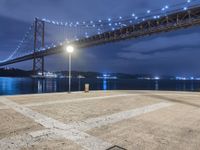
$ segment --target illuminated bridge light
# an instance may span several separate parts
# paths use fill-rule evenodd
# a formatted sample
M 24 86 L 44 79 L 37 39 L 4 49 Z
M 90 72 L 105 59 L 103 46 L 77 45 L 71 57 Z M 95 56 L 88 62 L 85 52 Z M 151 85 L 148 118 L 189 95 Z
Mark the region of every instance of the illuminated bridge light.
M 152 12 L 149 10 L 147 10 L 148 15 L 150 13 Z
M 108 18 L 109 23 L 111 20 L 111 18 Z
M 135 17 L 135 14 L 133 12 L 132 17 Z
M 185 7 L 184 6 L 183 10 L 187 10 L 189 8 Z
M 160 80 L 160 77 L 157 76 L 153 78 L 156 80 Z
M 190 3 L 191 1 L 192 0 L 187 0 L 187 3 Z

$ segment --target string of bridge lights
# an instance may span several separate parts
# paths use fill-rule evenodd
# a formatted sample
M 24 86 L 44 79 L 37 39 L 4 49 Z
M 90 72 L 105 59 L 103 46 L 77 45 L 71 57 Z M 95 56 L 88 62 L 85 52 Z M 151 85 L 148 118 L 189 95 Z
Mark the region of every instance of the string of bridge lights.
M 176 4 L 174 5 L 166 5 L 160 9 L 147 9 L 145 13 L 141 13 L 135 14 L 137 13 L 132 13 L 131 15 L 124 17 L 120 16 L 101 20 L 90 21 L 86 21 L 80 22 L 79 21 L 73 22 L 61 22 L 50 20 L 43 18 L 44 19 L 37 18 L 40 20 L 50 24 L 74 28 L 80 28 L 97 29 L 97 34 L 101 34 L 103 30 L 115 30 L 124 26 L 130 25 L 134 23 L 139 23 L 148 19 L 158 19 L 163 16 L 167 16 L 168 15 L 174 11 L 178 11 L 182 10 L 187 11 L 189 8 L 194 6 L 194 4 L 200 2 L 200 0 L 186 0 L 185 2 Z M 19 43 L 17 47 L 9 57 L 4 60 L 0 61 L 1 63 L 9 60 L 13 59 L 15 55 L 26 41 L 34 27 L 34 23 L 33 23 L 25 34 L 23 38 Z M 58 46 L 54 44 L 56 43 L 52 43 L 48 46 L 45 47 L 48 49 Z M 89 36 L 89 32 L 84 32 L 86 38 L 90 37 Z M 36 49 L 39 51 L 45 50 L 45 48 L 38 48 L 40 49 Z M 75 40 L 79 40 L 76 35 L 75 36 Z M 62 43 L 57 44 L 61 46 L 64 44 Z M 30 54 L 34 52 L 32 50 L 32 52 Z M 174 9 L 177 8 L 178 6 L 178 9 Z M 71 41 L 66 41 L 69 42 Z M 19 55 L 22 56 L 24 55 Z
M 179 9 L 176 9 L 176 11 L 184 10 L 187 11 L 189 7 L 193 5 L 190 5 L 196 3 L 194 2 L 199 2 L 200 0 L 186 0 L 185 2 L 173 5 L 166 5 L 160 9 L 151 9 L 153 10 L 148 9 L 145 13 L 135 14 L 137 13 L 132 13 L 131 15 L 124 17 L 121 16 L 113 18 L 104 19 L 104 20 L 87 21 L 79 22 L 80 21 L 72 22 L 62 22 L 45 19 L 45 18 L 39 20 L 45 21 L 44 22 L 56 25 L 63 26 L 71 27 L 76 28 L 76 27 L 91 28 L 98 28 L 98 30 L 103 30 L 101 29 L 105 27 L 109 27 L 113 30 L 114 30 L 121 27 L 129 25 L 133 23 L 138 23 L 147 19 L 157 19 L 161 17 L 161 16 L 165 16 L 172 12 L 173 10 L 173 8 L 175 8 L 178 6 L 183 6 Z
M 28 30 L 25 34 L 21 41 L 19 43 L 16 48 L 8 57 L 8 58 L 5 59 L 0 61 L 1 63 L 12 59 L 13 57 L 14 59 L 15 54 L 19 51 L 21 47 L 29 36 L 33 28 L 34 24 L 30 24 L 32 25 L 28 28 Z
M 102 20 L 88 21 L 78 22 L 80 21 L 72 22 L 61 22 L 49 20 L 44 18 L 45 19 L 39 19 L 47 23 L 56 25 L 61 26 L 72 28 L 83 28 L 92 29 L 84 33 L 84 37 L 87 38 L 93 34 L 100 34 L 106 31 L 110 31 L 111 30 L 113 31 L 118 29 L 122 27 L 127 27 L 125 26 L 131 25 L 135 23 L 139 23 L 146 20 L 151 19 L 158 19 L 163 16 L 166 16 L 173 12 L 182 10 L 187 11 L 190 7 L 194 6 L 195 3 L 200 2 L 200 0 L 187 0 L 184 2 L 173 5 L 166 5 L 163 7 L 159 9 L 156 9 L 148 10 L 144 13 L 140 13 L 136 14 L 137 13 L 132 13 L 131 15 L 124 17 L 121 16 L 117 17 L 110 18 Z M 75 38 L 76 40 L 79 38 Z M 177 8 L 178 6 L 178 10 Z

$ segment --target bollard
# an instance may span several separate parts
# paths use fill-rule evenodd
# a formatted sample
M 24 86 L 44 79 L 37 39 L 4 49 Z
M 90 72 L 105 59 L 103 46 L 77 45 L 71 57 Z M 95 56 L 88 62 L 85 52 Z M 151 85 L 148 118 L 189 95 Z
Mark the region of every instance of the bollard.
M 89 92 L 89 84 L 85 84 L 85 91 L 86 93 Z

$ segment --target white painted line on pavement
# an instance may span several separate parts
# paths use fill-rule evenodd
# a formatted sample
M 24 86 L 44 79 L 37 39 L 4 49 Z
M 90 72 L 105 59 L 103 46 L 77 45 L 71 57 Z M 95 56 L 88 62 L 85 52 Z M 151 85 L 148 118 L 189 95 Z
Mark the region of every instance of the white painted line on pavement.
M 120 94 L 118 95 L 103 96 L 99 97 L 91 97 L 81 98 L 66 100 L 59 100 L 44 102 L 39 102 L 27 104 L 22 104 L 22 106 L 31 107 L 37 106 L 50 105 L 56 104 L 69 103 L 76 102 L 87 101 L 96 100 L 107 99 L 119 97 L 126 97 L 135 95 L 137 94 Z M 7 109 L 10 107 L 6 106 L 2 106 L 1 105 L 0 110 L 3 109 Z
M 30 104 L 26 104 L 24 105 L 28 107 L 37 106 L 45 105 L 60 104 L 66 103 L 77 102 L 85 101 L 98 100 L 107 99 L 119 97 L 123 97 L 132 96 L 132 94 L 122 94 L 118 95 L 112 95 L 108 96 L 94 97 L 90 97 L 82 98 L 67 100 L 59 100 L 47 102 L 34 103 Z
M 5 98 L 1 98 L 0 101 L 1 102 L 6 105 L 18 112 L 22 114 L 27 117 L 31 118 L 32 119 L 36 122 L 42 125 L 47 128 L 54 129 L 55 129 L 56 133 L 60 133 L 60 137 L 61 136 L 63 136 L 68 139 L 73 140 L 73 142 L 74 142 L 81 145 L 84 148 L 90 150 L 104 150 L 112 146 L 112 144 L 105 142 L 95 137 L 88 134 L 71 128 L 71 126 L 69 126 L 52 118 L 46 116 L 34 111 L 30 109 L 20 105 Z M 62 134 L 61 133 L 66 133 L 65 137 L 63 134 Z M 63 130 L 60 132 L 59 131 L 59 130 Z
M 73 123 L 67 125 L 74 127 L 76 129 L 84 131 L 89 130 L 96 127 L 101 127 L 101 126 L 110 124 L 118 122 L 124 120 L 132 118 L 146 113 L 158 110 L 162 108 L 164 108 L 173 105 L 173 103 L 165 102 L 162 102 L 158 103 L 146 106 L 143 107 L 130 110 L 117 113 L 111 115 L 103 116 L 95 118 L 91 118 L 84 121 L 80 121 Z

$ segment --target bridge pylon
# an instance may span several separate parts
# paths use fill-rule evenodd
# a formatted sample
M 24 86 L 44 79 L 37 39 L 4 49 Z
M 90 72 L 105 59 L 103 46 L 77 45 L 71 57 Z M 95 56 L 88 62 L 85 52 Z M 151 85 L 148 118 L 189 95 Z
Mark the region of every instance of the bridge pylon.
M 41 20 L 40 20 L 37 18 L 35 18 L 34 27 L 34 46 L 33 63 L 33 75 L 37 75 L 39 71 L 40 73 L 41 71 L 43 77 L 44 74 L 44 56 L 38 56 L 38 52 L 40 48 L 44 48 L 45 32 L 45 22 Z

